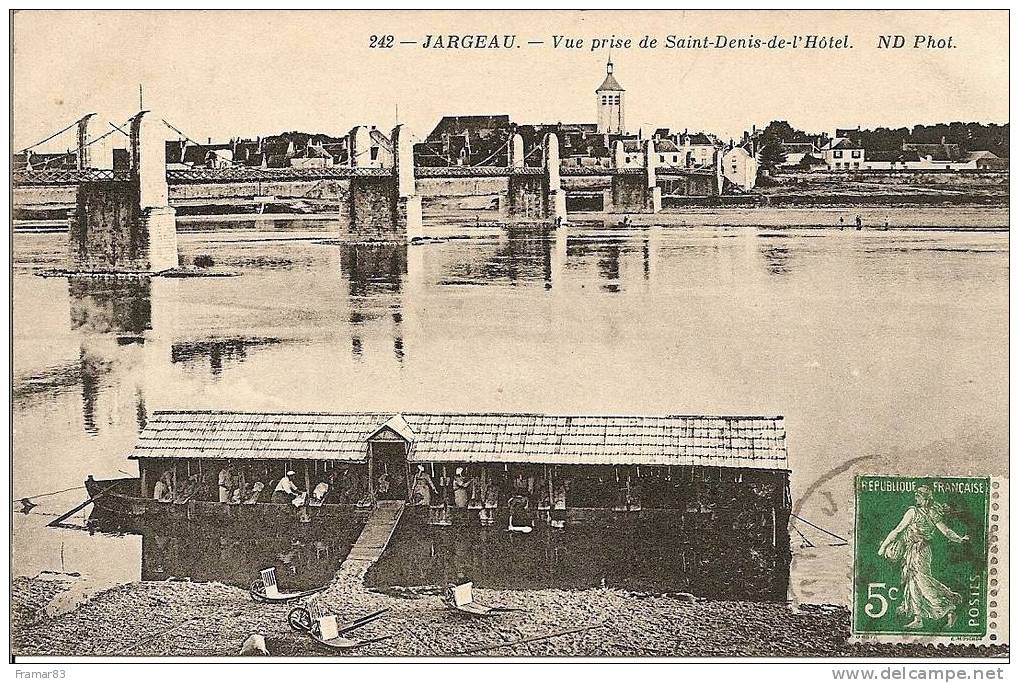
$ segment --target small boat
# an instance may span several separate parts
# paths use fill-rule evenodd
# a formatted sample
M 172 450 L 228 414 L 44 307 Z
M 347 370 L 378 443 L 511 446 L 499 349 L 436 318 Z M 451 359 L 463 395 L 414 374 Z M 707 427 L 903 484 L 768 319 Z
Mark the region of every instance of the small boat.
M 315 595 L 324 589 L 320 588 L 300 592 L 284 593 L 280 592 L 276 581 L 275 566 L 260 571 L 261 578 L 254 581 L 249 588 L 249 593 L 253 601 L 267 603 L 285 603 Z
M 319 649 L 334 651 L 352 649 L 391 638 L 391 635 L 387 635 L 360 640 L 347 638 L 346 635 L 381 618 L 389 609 L 385 608 L 343 624 L 338 623 L 336 615 L 325 612 L 318 601 L 313 601 L 309 605 L 294 607 L 288 615 L 288 622 L 293 630 L 304 633 L 309 636 Z
M 127 478 L 104 480 L 97 480 L 90 475 L 84 483 L 90 498 L 97 498 L 101 492 L 103 497 L 93 501 L 93 517 L 122 518 L 140 518 L 162 520 L 199 520 L 220 524 L 277 525 L 282 522 L 297 522 L 305 520 L 335 520 L 339 522 L 355 519 L 364 520 L 371 509 L 359 504 L 323 504 L 297 507 L 291 504 L 266 502 L 248 503 L 222 503 L 217 501 L 199 500 L 186 494 L 171 501 L 162 501 L 140 496 L 141 482 L 139 478 Z
M 449 608 L 471 616 L 488 616 L 505 613 L 524 611 L 520 609 L 485 605 L 474 600 L 473 593 L 473 582 L 466 582 L 461 584 L 447 587 L 444 600 Z

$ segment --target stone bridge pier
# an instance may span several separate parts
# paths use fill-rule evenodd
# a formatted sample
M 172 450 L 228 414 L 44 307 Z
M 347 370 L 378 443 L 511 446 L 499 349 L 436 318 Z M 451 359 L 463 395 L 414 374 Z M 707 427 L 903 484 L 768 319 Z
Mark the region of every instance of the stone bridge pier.
M 614 146 L 611 165 L 613 172 L 610 189 L 606 194 L 605 209 L 611 213 L 658 213 L 662 208 L 661 191 L 657 184 L 656 166 L 657 160 L 653 140 L 646 140 L 643 153 L 643 167 L 639 169 L 625 169 L 625 155 L 622 141 L 616 141 Z
M 511 141 L 510 170 L 505 208 L 505 213 L 509 218 L 553 222 L 559 219 L 566 220 L 566 195 L 561 183 L 558 137 L 553 133 L 545 134 L 543 145 L 543 160 L 542 173 L 522 173 L 524 166 L 522 137 L 516 133 Z
M 85 272 L 129 272 L 156 273 L 178 267 L 178 261 L 175 210 L 169 207 L 165 165 L 165 128 L 161 121 L 143 110 L 132 119 L 130 129 L 130 175 L 128 180 L 89 181 L 79 184 L 75 209 L 69 221 L 70 269 Z M 88 118 L 79 129 L 80 148 L 87 137 Z M 88 162 L 87 156 L 79 149 L 79 164 Z
M 349 222 L 349 237 L 356 239 L 405 240 L 423 236 L 421 198 L 416 189 L 412 140 L 401 124 L 393 128 L 390 141 L 392 149 L 392 168 L 381 168 L 378 173 L 355 174 L 350 180 L 347 209 Z M 349 138 L 351 142 L 350 158 L 352 167 L 360 168 L 369 166 L 368 147 L 370 139 L 364 127 L 357 127 L 351 131 Z

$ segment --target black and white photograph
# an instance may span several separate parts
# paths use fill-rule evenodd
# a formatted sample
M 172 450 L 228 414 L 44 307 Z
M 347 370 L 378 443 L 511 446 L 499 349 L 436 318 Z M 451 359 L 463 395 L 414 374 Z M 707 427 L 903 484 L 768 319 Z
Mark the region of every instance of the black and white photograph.
M 731 676 L 739 663 L 788 664 L 787 680 L 938 678 L 938 666 L 995 681 L 1009 660 L 1009 10 L 29 10 L 10 11 L 10 664 L 60 663 L 319 662 L 717 664 Z M 302 671 L 238 669 L 236 676 L 302 676 Z

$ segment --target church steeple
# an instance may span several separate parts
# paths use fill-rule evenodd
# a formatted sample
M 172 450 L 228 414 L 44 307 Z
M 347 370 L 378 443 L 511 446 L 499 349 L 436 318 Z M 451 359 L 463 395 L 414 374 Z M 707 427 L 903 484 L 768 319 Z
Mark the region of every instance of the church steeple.
M 598 109 L 598 131 L 602 133 L 621 134 L 625 132 L 624 111 L 623 100 L 625 91 L 614 76 L 614 66 L 610 55 L 606 65 L 606 76 L 600 87 L 595 91 Z

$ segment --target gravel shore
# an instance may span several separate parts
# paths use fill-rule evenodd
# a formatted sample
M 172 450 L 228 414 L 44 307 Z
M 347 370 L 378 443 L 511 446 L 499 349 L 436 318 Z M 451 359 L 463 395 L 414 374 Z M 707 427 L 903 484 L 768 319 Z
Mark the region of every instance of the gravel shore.
M 650 657 L 677 656 L 976 656 L 1007 655 L 1007 646 L 979 649 L 969 646 L 927 647 L 895 645 L 848 645 L 849 613 L 844 607 L 803 605 L 797 612 L 781 604 L 688 600 L 602 589 L 579 591 L 537 590 L 517 591 L 475 590 L 475 598 L 481 602 L 525 610 L 486 618 L 474 618 L 448 610 L 434 591 L 403 591 L 399 595 L 368 590 L 362 581 L 367 565 L 347 561 L 319 599 L 343 621 L 388 607 L 387 616 L 355 632 L 359 638 L 392 637 L 347 652 L 357 656 L 525 656 Z M 235 656 L 248 634 L 262 633 L 272 656 L 323 656 L 307 636 L 292 631 L 285 620 L 291 606 L 254 603 L 243 590 L 217 583 L 139 582 L 104 591 L 69 613 L 47 619 L 43 608 L 64 583 L 17 578 L 12 597 L 14 651 L 16 655 L 184 656 Z M 522 644 L 511 643 L 587 627 L 594 628 Z

